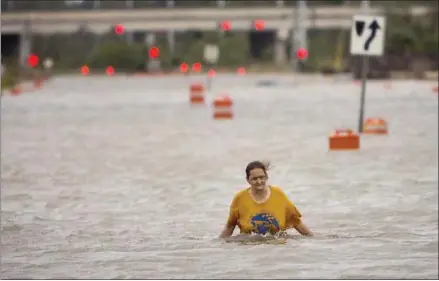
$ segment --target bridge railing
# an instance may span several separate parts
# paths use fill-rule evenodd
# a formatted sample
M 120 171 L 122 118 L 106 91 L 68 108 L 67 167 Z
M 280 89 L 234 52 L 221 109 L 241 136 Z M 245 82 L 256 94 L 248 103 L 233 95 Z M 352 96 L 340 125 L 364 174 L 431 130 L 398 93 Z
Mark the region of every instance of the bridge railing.
M 185 0 L 92 0 L 69 0 L 59 1 L 47 0 L 43 1 L 27 0 L 2 0 L 1 3 L 2 12 L 47 11 L 94 10 L 141 9 L 172 8 L 184 9 L 185 8 L 228 8 L 265 7 L 287 7 L 296 5 L 298 0 L 269 0 L 263 1 L 243 0 L 193 0 L 189 1 Z M 308 7 L 331 6 L 343 5 L 350 6 L 360 6 L 359 1 L 328 0 L 324 1 L 307 1 Z M 437 5 L 437 1 L 400 1 L 399 7 L 406 5 Z M 373 1 L 373 6 L 381 6 L 392 5 L 394 1 Z

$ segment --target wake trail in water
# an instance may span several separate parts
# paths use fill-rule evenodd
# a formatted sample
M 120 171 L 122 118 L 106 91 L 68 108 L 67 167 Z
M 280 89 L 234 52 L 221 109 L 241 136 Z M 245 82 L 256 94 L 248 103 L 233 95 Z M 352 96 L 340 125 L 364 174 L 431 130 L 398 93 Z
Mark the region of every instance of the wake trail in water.
M 220 238 L 188 236 L 183 236 L 182 239 L 185 240 L 211 240 L 215 242 L 237 243 L 252 244 L 285 244 L 289 240 L 305 240 L 303 239 L 312 240 L 323 240 L 346 239 L 360 239 L 375 238 L 383 236 L 385 234 L 355 235 L 348 235 L 328 234 L 316 235 L 311 237 L 299 235 L 284 234 L 282 235 L 255 235 L 240 234 L 226 238 Z

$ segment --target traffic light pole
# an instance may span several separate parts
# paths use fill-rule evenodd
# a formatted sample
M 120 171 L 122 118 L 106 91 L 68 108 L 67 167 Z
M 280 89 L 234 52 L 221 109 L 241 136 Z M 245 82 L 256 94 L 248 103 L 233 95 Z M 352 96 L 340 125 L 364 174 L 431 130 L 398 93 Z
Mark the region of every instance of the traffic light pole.
M 307 34 L 306 30 L 307 30 L 306 26 L 307 16 L 307 5 L 305 0 L 296 1 L 296 6 L 293 11 L 293 18 L 291 32 L 291 46 L 290 53 L 293 73 L 300 73 L 299 64 L 299 60 L 297 56 L 297 50 L 300 48 L 306 48 Z
M 168 43 L 172 58 L 174 58 L 175 48 L 175 31 L 173 30 L 167 30 L 167 37 Z M 174 0 L 167 0 L 166 3 L 166 7 L 169 8 L 173 8 L 174 6 Z
M 296 38 L 298 26 L 298 7 L 299 5 L 297 0 L 297 4 L 295 8 L 293 8 L 292 19 L 292 23 L 290 41 L 291 39 L 290 50 L 290 59 L 292 66 L 293 73 L 297 73 L 298 71 L 298 61 L 296 56 L 295 55 L 295 51 L 297 48 L 297 42 Z

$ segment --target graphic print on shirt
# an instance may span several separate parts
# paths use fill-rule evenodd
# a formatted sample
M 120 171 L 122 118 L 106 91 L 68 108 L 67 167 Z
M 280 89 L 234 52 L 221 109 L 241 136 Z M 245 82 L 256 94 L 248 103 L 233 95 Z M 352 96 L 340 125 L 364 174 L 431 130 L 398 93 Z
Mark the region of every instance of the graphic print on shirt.
M 252 232 L 255 233 L 260 234 L 264 234 L 269 233 L 274 234 L 280 231 L 279 223 L 275 217 L 269 213 L 260 213 L 262 214 L 257 214 L 252 217 L 251 219 L 251 223 L 253 227 Z

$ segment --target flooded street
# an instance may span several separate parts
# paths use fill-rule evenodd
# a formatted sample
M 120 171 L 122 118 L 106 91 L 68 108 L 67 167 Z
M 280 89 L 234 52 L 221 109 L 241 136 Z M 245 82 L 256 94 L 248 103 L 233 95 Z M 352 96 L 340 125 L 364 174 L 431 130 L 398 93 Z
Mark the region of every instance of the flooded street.
M 383 87 L 383 82 L 370 82 L 367 92 L 366 117 L 383 117 L 389 124 L 389 136 L 361 136 L 361 150 L 352 152 L 328 152 L 328 135 L 336 129 L 348 127 L 357 130 L 360 87 L 348 81 L 303 81 L 294 87 L 289 77 L 261 76 L 230 77 L 223 75 L 214 80 L 212 93 L 229 94 L 235 103 L 233 120 L 213 121 L 211 106 L 189 106 L 188 88 L 191 81 L 204 81 L 196 77 L 62 77 L 51 81 L 39 91 L 18 96 L 3 96 L 1 102 L 1 231 L 1 278 L 155 279 L 216 278 L 250 279 L 351 278 L 363 279 L 386 278 L 438 278 L 438 100 L 431 90 L 433 82 L 394 81 L 390 90 Z M 259 159 L 271 161 L 270 184 L 281 186 L 303 214 L 304 221 L 317 236 L 310 238 L 297 237 L 282 244 L 260 243 L 250 244 L 228 243 L 217 238 L 226 221 L 230 202 L 237 191 L 247 186 L 244 170 L 248 162 Z M 258 86 L 259 80 L 270 80 L 274 85 L 267 87 Z

